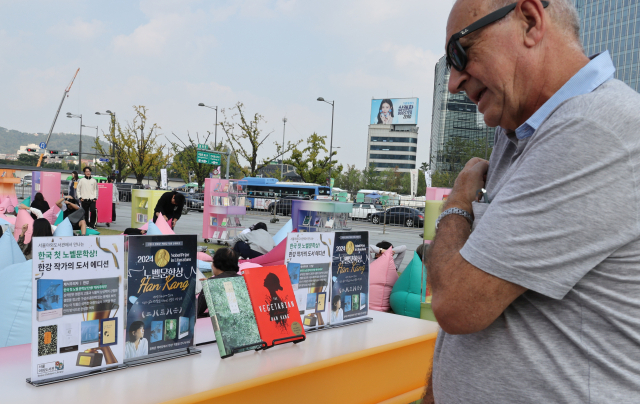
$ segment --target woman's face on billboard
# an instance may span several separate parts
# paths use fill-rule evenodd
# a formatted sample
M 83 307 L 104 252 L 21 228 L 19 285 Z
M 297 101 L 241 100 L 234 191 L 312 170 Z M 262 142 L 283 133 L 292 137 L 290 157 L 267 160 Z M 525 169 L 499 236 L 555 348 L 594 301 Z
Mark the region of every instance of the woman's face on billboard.
M 388 114 L 390 110 L 390 105 L 386 103 L 382 103 L 381 106 L 381 113 L 384 114 Z

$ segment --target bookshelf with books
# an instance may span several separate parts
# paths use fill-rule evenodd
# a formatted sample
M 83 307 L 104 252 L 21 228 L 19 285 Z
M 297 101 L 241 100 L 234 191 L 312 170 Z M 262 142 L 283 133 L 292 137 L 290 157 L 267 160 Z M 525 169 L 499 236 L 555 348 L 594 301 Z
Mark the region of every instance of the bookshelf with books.
M 293 200 L 291 214 L 293 228 L 300 232 L 323 232 L 346 231 L 351 230 L 349 223 L 349 215 L 352 211 L 353 207 L 353 203 L 315 200 Z
M 154 209 L 158 201 L 163 194 L 171 191 L 159 190 L 155 190 L 133 189 L 132 192 L 131 207 L 132 211 L 131 216 L 131 228 L 137 228 L 145 224 L 150 220 L 153 220 Z
M 206 242 L 215 241 L 218 243 L 224 243 L 233 238 L 245 228 L 243 224 L 246 211 L 246 198 L 247 180 L 205 179 L 205 186 L 203 224 L 203 237 Z

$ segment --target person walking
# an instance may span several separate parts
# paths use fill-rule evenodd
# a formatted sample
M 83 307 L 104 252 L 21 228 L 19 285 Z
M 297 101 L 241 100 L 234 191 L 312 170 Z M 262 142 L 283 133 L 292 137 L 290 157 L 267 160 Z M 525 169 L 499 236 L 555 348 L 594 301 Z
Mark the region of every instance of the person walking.
M 87 166 L 83 171 L 85 176 L 79 180 L 77 190 L 76 188 L 77 196 L 85 213 L 85 221 L 88 227 L 95 229 L 96 219 L 97 221 L 96 203 L 98 192 L 97 181 L 92 176 L 92 172 L 91 168 Z

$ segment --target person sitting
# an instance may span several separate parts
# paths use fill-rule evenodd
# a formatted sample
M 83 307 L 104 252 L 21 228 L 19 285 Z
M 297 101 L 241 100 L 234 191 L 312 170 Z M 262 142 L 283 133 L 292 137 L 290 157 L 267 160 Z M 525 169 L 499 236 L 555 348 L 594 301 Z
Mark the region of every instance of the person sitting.
M 25 244 L 25 236 L 28 229 L 29 224 L 24 224 L 22 227 L 22 231 L 20 235 L 18 240 L 18 244 L 26 259 L 28 260 L 32 259 L 32 249 L 34 237 L 48 237 L 52 236 L 51 224 L 47 220 L 43 218 L 38 218 L 33 223 L 33 230 L 32 237 L 29 243 Z
M 185 201 L 185 196 L 176 191 L 171 191 L 163 194 L 158 201 L 154 210 L 153 222 L 155 223 L 158 217 L 162 215 L 173 230 L 177 222 L 181 216 Z
M 79 204 L 77 200 L 70 196 L 65 196 L 59 200 L 56 204 L 63 212 L 63 220 L 68 218 L 74 230 L 80 230 L 82 236 L 86 236 L 86 231 L 87 225 L 85 219 L 85 212 L 83 208 Z
M 214 253 L 212 264 L 212 271 L 215 278 L 221 278 L 236 277 L 240 275 L 238 273 L 239 269 L 239 258 L 237 253 L 233 249 L 227 248 L 220 248 Z M 208 317 L 206 300 L 203 293 L 200 293 L 198 297 L 197 310 L 197 318 Z
M 42 217 L 42 213 L 43 214 L 51 208 L 48 203 L 40 192 L 37 192 L 34 197 L 34 199 L 31 203 L 29 207 L 23 204 L 18 205 L 18 209 L 28 210 L 31 216 L 35 220 Z
M 244 234 L 240 234 L 230 241 L 230 245 L 239 255 L 245 259 L 252 259 L 263 255 L 271 251 L 275 246 L 272 236 L 268 233 L 266 224 L 262 222 L 259 222 L 252 226 L 250 232 Z
M 386 241 L 378 242 L 375 246 L 370 245 L 370 253 L 374 254 L 374 259 L 378 258 L 387 250 L 391 248 L 393 250 L 393 254 L 396 255 L 394 259 L 394 263 L 396 267 L 396 271 L 400 270 L 400 265 L 402 264 L 406 251 L 407 247 L 404 245 L 395 247 L 390 243 Z

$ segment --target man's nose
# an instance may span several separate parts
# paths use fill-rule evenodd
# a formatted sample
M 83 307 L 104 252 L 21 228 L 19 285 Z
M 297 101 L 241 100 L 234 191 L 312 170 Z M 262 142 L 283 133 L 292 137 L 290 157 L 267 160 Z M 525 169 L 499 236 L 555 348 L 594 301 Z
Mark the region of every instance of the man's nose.
M 449 92 L 454 94 L 460 92 L 464 90 L 463 86 L 469 78 L 468 74 L 465 69 L 461 72 L 452 67 L 451 67 L 450 71 L 450 75 L 448 84 L 448 88 Z

